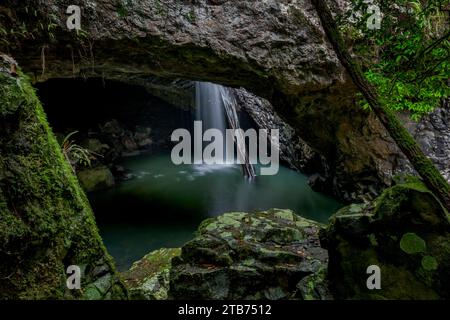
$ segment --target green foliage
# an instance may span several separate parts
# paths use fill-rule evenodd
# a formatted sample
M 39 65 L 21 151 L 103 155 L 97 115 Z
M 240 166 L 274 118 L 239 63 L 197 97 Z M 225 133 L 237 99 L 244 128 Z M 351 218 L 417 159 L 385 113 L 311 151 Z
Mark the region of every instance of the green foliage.
M 368 28 L 367 22 L 372 13 L 367 10 L 367 4 L 362 0 L 352 0 L 353 8 L 339 18 L 340 24 L 347 34 L 350 34 L 355 42 L 354 51 L 361 57 L 366 67 L 365 73 L 368 80 L 377 87 L 380 96 L 392 110 L 409 110 L 413 118 L 417 118 L 431 111 L 440 104 L 443 98 L 448 98 L 450 94 L 450 88 L 448 82 L 450 78 L 450 43 L 448 26 L 450 18 L 444 8 L 450 4 L 450 0 L 374 0 L 373 3 L 379 6 L 382 14 L 381 28 L 377 30 L 372 30 Z M 364 108 L 369 108 L 368 103 L 363 103 Z
M 60 19 L 54 12 L 44 11 L 41 7 L 23 4 L 22 4 L 20 5 L 15 5 L 14 11 L 4 10 L 0 10 L 0 46 L 3 52 L 8 52 L 18 46 L 22 41 L 27 40 L 40 41 L 48 43 L 52 43 L 56 42 L 56 33 Z M 26 19 L 18 19 L 19 14 L 22 17 L 26 17 Z M 5 6 L 14 5 L 8 2 Z

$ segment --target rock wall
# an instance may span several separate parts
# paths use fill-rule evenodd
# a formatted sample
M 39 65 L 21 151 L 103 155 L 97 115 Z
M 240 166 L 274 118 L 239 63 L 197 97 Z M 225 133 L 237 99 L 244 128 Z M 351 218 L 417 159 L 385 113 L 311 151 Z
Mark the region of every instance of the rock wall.
M 278 116 L 270 102 L 263 98 L 258 97 L 244 89 L 234 89 L 233 92 L 240 107 L 247 112 L 259 128 L 268 130 L 273 129 L 279 129 L 280 137 L 279 143 L 276 147 L 280 150 L 280 160 L 287 164 L 290 168 L 301 171 L 308 174 L 323 172 L 325 164 L 322 162 L 326 161 L 304 141 L 299 137 L 294 129 L 282 119 Z
M 450 181 L 450 100 L 446 100 L 442 102 L 442 106 L 436 109 L 429 114 L 424 116 L 418 121 L 411 120 L 408 114 L 401 114 L 400 116 L 404 124 L 409 131 L 419 144 L 425 153 L 434 163 L 447 181 Z M 407 172 L 414 173 L 414 171 L 405 157 L 401 155 L 399 158 L 396 172 Z
M 88 202 L 69 166 L 62 154 L 61 149 L 49 127 L 41 105 L 27 77 L 17 70 L 15 61 L 1 54 L 0 59 L 0 258 L 1 262 L 0 275 L 0 299 L 62 299 L 83 298 L 87 299 L 118 298 L 126 298 L 127 294 L 115 271 L 113 263 L 102 243 Z M 71 265 L 78 265 L 82 273 L 81 284 L 83 290 L 69 290 L 66 286 L 66 268 Z

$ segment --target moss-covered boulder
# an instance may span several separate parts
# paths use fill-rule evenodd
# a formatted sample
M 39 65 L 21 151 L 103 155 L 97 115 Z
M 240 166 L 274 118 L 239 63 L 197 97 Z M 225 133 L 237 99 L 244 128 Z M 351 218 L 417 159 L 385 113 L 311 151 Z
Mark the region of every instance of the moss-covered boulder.
M 179 248 L 163 248 L 152 252 L 143 257 L 142 259 L 134 263 L 130 269 L 124 275 L 125 284 L 129 291 L 130 297 L 131 299 L 144 300 L 164 300 L 168 298 L 169 278 L 172 258 L 180 255 L 181 251 Z
M 254 213 L 232 212 L 203 222 L 199 228 L 197 237 L 182 247 L 181 255 L 172 259 L 172 267 L 170 271 L 170 282 L 169 297 L 176 299 L 330 299 L 325 270 L 328 252 L 320 247 L 318 234 L 321 227 L 318 223 L 299 217 L 289 210 L 272 210 Z
M 56 140 L 48 124 L 41 105 L 28 79 L 24 77 L 11 58 L 0 54 L 0 262 L 0 299 L 24 299 L 121 298 L 126 297 L 126 291 L 117 276 L 112 262 L 103 245 L 97 229 L 92 211 L 84 194 L 64 157 Z M 69 265 L 78 265 L 81 271 L 81 290 L 68 290 L 66 284 L 66 270 Z
M 384 193 L 372 203 L 363 205 L 353 205 L 343 208 L 333 216 L 327 229 L 321 236 L 322 243 L 330 251 L 329 276 L 333 283 L 336 294 L 339 298 L 386 299 L 450 299 L 450 229 L 448 214 L 432 193 L 419 181 L 412 179 L 409 182 L 397 185 L 384 191 Z M 380 266 L 381 276 L 381 290 L 368 290 L 366 282 L 369 276 L 366 272 L 370 265 Z
M 77 174 L 78 179 L 81 184 L 82 188 L 87 192 L 91 192 L 110 188 L 115 185 L 115 180 L 113 175 L 111 171 L 108 167 L 104 166 L 100 166 L 92 168 L 85 168 L 78 171 Z

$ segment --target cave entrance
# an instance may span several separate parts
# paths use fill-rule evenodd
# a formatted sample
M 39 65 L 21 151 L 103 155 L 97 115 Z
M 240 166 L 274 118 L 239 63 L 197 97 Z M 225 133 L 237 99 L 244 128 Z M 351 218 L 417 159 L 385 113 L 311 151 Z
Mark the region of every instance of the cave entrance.
M 276 176 L 259 176 L 251 184 L 244 178 L 239 165 L 174 165 L 169 155 L 173 146 L 170 137 L 175 129 L 184 128 L 191 131 L 198 111 L 195 107 L 196 85 L 193 81 L 150 78 L 144 84 L 129 84 L 97 78 L 87 79 L 52 79 L 36 85 L 37 91 L 48 117 L 49 122 L 88 197 L 95 214 L 100 233 L 109 252 L 113 256 L 120 271 L 128 269 L 132 263 L 151 251 L 164 247 L 179 247 L 191 239 L 200 222 L 209 217 L 232 211 L 253 211 L 274 208 L 290 209 L 308 218 L 323 222 L 341 206 L 331 198 L 313 191 L 308 185 L 306 176 L 283 165 Z M 241 127 L 258 129 L 258 112 L 251 115 L 242 107 L 238 113 Z

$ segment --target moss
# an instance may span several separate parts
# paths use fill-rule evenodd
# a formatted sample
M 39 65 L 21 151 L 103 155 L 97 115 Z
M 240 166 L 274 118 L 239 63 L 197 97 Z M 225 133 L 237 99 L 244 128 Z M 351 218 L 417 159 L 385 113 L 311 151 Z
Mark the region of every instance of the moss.
M 238 216 L 234 216 L 231 212 L 230 214 L 226 214 L 221 216 L 217 218 L 218 223 L 229 226 L 234 228 L 238 228 L 240 227 L 242 223 L 238 220 L 242 220 L 243 219 Z
M 424 252 L 426 251 L 426 244 L 424 240 L 416 234 L 414 233 L 407 233 L 402 236 L 402 237 L 400 241 L 400 248 L 405 252 L 409 254 L 414 254 Z
M 297 291 L 296 296 L 300 296 L 304 300 L 316 300 L 320 299 L 320 292 L 326 291 L 323 289 L 328 286 L 327 275 L 327 268 L 323 266 L 317 271 L 313 274 L 307 276 L 300 281 L 297 285 L 298 293 Z M 328 299 L 332 299 L 331 295 L 322 298 Z
M 375 234 L 370 234 L 368 237 L 370 242 L 372 246 L 378 246 L 378 242 L 376 238 Z
M 450 216 L 446 209 L 434 194 L 430 192 L 426 186 L 416 177 L 405 176 L 406 182 L 387 189 L 375 201 L 374 219 L 388 219 L 390 220 L 399 218 L 398 213 L 405 217 L 408 215 L 414 215 L 423 223 L 433 225 L 448 224 L 450 221 Z
M 91 285 L 86 288 L 86 289 L 83 296 L 85 300 L 98 300 L 102 298 L 102 293 L 98 290 L 96 286 L 92 285 Z
M 20 84 L 20 80 L 9 77 L 2 73 L 0 73 L 0 83 L 2 83 L 2 86 L 0 86 L 0 116 L 4 117 L 16 111 L 18 107 L 17 101 L 20 101 L 22 94 L 21 90 L 17 90 L 15 87 Z
M 430 300 L 439 299 L 439 295 L 429 286 L 420 281 L 419 282 L 412 271 L 406 268 L 398 267 L 389 264 L 381 263 L 379 265 L 381 272 L 381 290 L 368 291 L 362 292 L 359 298 L 364 299 L 380 299 L 403 300 L 407 299 Z
M 215 218 L 210 218 L 203 220 L 199 226 L 196 232 L 196 235 L 200 235 L 201 233 L 205 232 L 208 225 L 212 223 L 217 219 Z
M 275 213 L 275 217 L 286 220 L 290 221 L 294 221 L 294 216 L 292 211 L 288 210 L 280 210 Z
M 19 70 L 17 77 L 13 77 L 2 69 L 0 73 L 0 120 L 2 124 L 0 128 L 0 209 L 0 254 L 1 263 L 0 278 L 8 280 L 0 281 L 0 298 L 42 299 L 47 298 L 81 298 L 82 291 L 65 289 L 65 270 L 68 265 L 87 265 L 89 270 L 82 279 L 82 288 L 97 280 L 97 276 L 91 272 L 96 266 L 103 265 L 111 274 L 115 275 L 114 266 L 103 245 L 89 203 L 69 165 L 65 160 L 58 144 L 48 124 L 44 111 L 29 81 Z M 116 292 L 111 298 L 126 297 L 126 292 L 117 277 L 113 276 L 110 283 L 110 290 Z
M 424 269 L 428 271 L 432 271 L 437 269 L 438 267 L 438 263 L 436 259 L 434 257 L 430 256 L 426 256 L 422 258 L 421 264 Z
M 127 288 L 130 292 L 131 299 L 145 299 L 158 300 L 167 299 L 167 293 L 169 282 L 169 275 L 172 259 L 179 256 L 182 253 L 180 248 L 164 248 L 151 252 L 138 261 L 133 264 L 129 271 L 128 271 L 123 274 Z

